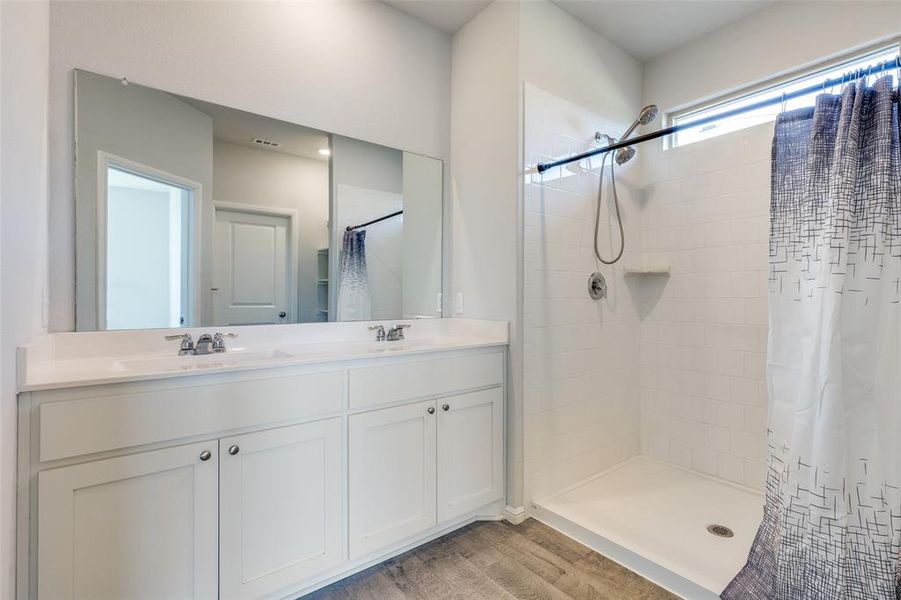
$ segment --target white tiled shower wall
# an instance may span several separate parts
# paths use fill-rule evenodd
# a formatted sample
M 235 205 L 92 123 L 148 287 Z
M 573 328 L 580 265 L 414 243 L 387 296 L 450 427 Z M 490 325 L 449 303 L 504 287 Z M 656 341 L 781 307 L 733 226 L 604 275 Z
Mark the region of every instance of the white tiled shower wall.
M 554 169 L 541 176 L 526 172 L 524 184 L 524 381 L 526 488 L 534 499 L 545 497 L 639 453 L 639 322 L 633 297 L 635 290 L 627 286 L 620 267 L 597 266 L 592 248 L 599 161 L 594 161 L 590 172 L 577 167 Z M 525 86 L 524 160 L 527 168 L 547 159 L 590 149 L 595 129 L 616 135 L 628 124 L 608 122 L 541 89 Z M 635 258 L 640 234 L 636 161 L 616 173 L 628 243 L 622 265 Z M 610 296 L 606 301 L 595 302 L 587 296 L 587 276 L 596 269 L 607 277 Z M 618 232 L 605 199 L 601 228 L 602 251 L 611 254 L 610 235 L 618 242 Z
M 767 310 L 768 225 L 771 123 L 666 151 L 658 143 L 643 146 L 645 193 L 642 221 L 642 247 L 647 262 L 671 264 L 670 277 L 645 276 L 638 308 L 641 315 L 641 453 L 759 489 L 763 486 L 767 400 L 765 377 Z
M 669 151 L 651 142 L 638 148 L 640 159 L 616 171 L 626 230 L 626 254 L 616 266 L 597 265 L 592 250 L 598 159 L 580 168 L 558 168 L 541 176 L 527 171 L 538 162 L 588 149 L 595 129 L 617 134 L 627 123 L 612 123 L 540 89 L 526 85 L 524 120 L 524 351 L 524 378 L 526 487 L 534 500 L 543 498 L 640 453 L 759 489 L 762 485 L 766 419 L 765 354 L 767 321 L 766 280 L 771 123 Z M 598 303 L 587 298 L 587 275 L 597 269 L 607 277 L 610 297 Z M 606 195 L 601 226 L 602 250 L 608 254 L 618 235 Z M 623 275 L 625 266 L 669 264 L 670 275 Z

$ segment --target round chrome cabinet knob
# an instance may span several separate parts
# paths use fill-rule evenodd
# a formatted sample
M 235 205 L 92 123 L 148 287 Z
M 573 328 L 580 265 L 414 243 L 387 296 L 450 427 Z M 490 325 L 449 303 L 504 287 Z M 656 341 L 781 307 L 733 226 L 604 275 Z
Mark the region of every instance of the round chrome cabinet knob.
M 239 450 L 239 446 L 235 445 L 233 445 L 228 448 L 228 453 L 233 456 L 238 454 L 240 449 Z
M 450 407 L 449 404 L 443 404 L 442 406 L 442 410 L 445 411 L 449 411 Z
M 206 450 L 205 450 L 201 452 L 199 457 L 201 461 L 208 461 L 211 457 L 212 456 L 210 451 Z
M 427 410 L 428 414 L 434 414 L 435 412 L 435 408 L 433 407 L 429 407 Z

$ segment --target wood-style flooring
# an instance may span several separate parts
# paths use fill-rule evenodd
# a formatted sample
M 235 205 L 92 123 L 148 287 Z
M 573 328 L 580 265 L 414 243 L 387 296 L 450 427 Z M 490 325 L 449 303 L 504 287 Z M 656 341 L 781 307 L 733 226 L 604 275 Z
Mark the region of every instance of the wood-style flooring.
M 442 600 L 487 599 L 570 600 L 678 600 L 676 596 L 627 569 L 531 518 L 519 526 L 504 522 L 480 522 L 472 524 L 306 596 L 304 600 Z

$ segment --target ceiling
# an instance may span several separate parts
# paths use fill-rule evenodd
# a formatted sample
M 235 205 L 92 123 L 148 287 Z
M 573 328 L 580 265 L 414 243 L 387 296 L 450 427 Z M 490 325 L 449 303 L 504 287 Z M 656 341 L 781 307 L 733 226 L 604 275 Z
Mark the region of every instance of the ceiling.
M 640 60 L 651 59 L 681 45 L 758 11 L 776 0 L 551 0 L 558 6 Z M 453 35 L 489 4 L 491 0 L 381 0 L 387 4 Z
M 775 0 L 552 0 L 560 7 L 641 61 L 654 58 L 690 41 L 754 13 L 770 4 Z
M 214 139 L 263 150 L 283 153 L 316 160 L 328 160 L 328 157 L 320 154 L 318 149 L 329 148 L 328 136 L 323 132 L 287 122 L 256 114 L 198 100 L 179 96 L 179 98 L 212 117 Z M 277 142 L 281 145 L 277 148 L 264 148 L 251 142 L 255 137 Z
M 423 21 L 451 35 L 456 33 L 486 7 L 491 4 L 493 0 L 381 0 L 385 3 L 407 14 Z

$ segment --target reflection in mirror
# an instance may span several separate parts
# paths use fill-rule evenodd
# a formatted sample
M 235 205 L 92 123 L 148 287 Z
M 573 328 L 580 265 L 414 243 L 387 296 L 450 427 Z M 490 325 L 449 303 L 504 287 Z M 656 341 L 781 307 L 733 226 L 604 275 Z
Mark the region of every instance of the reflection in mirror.
M 76 325 L 78 330 L 186 327 L 432 317 L 441 316 L 443 163 L 439 160 L 348 138 L 83 71 L 76 71 Z
M 171 179 L 135 164 L 117 164 L 111 159 L 105 163 L 106 186 L 105 281 L 106 294 L 98 298 L 104 329 L 179 327 L 193 320 L 192 299 L 195 293 L 191 288 L 193 277 L 190 259 L 194 252 L 193 205 L 197 187 L 181 180 Z

